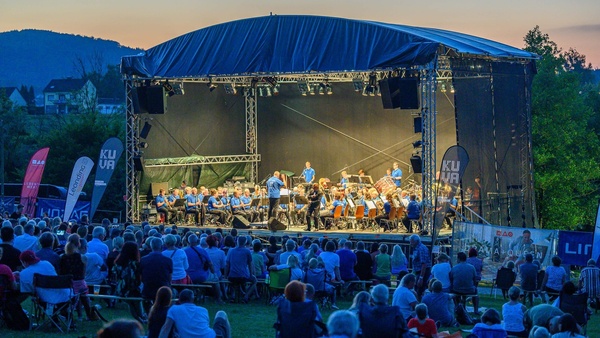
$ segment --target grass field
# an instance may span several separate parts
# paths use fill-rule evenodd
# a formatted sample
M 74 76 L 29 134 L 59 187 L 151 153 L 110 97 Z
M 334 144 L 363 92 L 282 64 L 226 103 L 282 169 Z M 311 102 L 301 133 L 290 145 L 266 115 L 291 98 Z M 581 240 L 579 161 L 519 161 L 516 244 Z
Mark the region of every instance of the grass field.
M 207 309 L 212 317 L 219 310 L 227 311 L 232 327 L 233 337 L 248 338 L 257 337 L 274 337 L 275 332 L 272 326 L 276 319 L 276 307 L 265 305 L 265 300 L 256 300 L 246 304 L 232 304 L 218 305 L 209 299 L 203 304 Z M 49 329 L 43 333 L 45 337 L 94 337 L 97 330 L 101 328 L 103 323 L 99 321 L 95 322 L 77 321 L 77 330 L 68 334 L 60 334 L 56 329 Z M 117 304 L 116 310 L 103 308 L 100 312 L 109 320 L 119 318 L 130 318 L 128 308 L 123 304 Z M 600 314 L 593 314 L 588 324 L 587 333 L 588 337 L 600 337 Z M 480 302 L 482 307 L 500 309 L 504 301 L 501 296 L 496 299 L 483 294 Z M 0 337 L 29 337 L 40 336 L 42 332 L 15 332 L 2 328 L 0 332 Z M 338 306 L 342 309 L 347 309 L 351 304 L 350 299 L 338 301 Z M 333 311 L 323 309 L 322 313 L 325 321 Z M 30 310 L 30 304 L 28 300 L 24 304 L 26 310 Z M 455 333 L 456 328 L 441 328 Z M 460 327 L 467 330 L 471 327 Z

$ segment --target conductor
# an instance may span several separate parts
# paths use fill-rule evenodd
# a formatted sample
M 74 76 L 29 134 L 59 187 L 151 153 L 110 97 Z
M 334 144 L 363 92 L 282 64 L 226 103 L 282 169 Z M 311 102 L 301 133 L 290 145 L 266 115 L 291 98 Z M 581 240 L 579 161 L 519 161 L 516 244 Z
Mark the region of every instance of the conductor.
M 279 206 L 280 194 L 280 189 L 285 186 L 284 182 L 279 171 L 275 171 L 272 177 L 267 180 L 266 185 L 267 187 L 269 200 L 268 219 L 277 215 L 276 212 Z

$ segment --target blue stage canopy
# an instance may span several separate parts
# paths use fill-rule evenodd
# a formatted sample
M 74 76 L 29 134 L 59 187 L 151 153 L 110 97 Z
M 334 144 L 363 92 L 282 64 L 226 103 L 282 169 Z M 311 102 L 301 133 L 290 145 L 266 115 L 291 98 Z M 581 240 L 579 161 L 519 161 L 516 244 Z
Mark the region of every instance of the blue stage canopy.
M 443 46 L 459 54 L 500 58 L 537 59 L 536 55 L 511 46 L 474 36 L 439 29 L 415 27 L 349 19 L 317 16 L 274 15 L 263 17 L 244 19 L 216 25 L 186 34 L 151 48 L 141 55 L 122 57 L 121 73 L 149 78 L 204 78 L 214 76 L 238 76 L 276 74 L 299 74 L 366 71 L 381 69 L 389 69 L 426 64 L 434 58 L 439 48 Z

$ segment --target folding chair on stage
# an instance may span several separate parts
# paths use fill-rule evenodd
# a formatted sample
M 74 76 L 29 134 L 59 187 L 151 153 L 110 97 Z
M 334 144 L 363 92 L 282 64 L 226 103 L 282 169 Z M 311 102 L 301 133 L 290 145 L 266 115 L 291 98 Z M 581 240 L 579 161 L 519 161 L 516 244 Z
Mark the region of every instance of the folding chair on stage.
M 34 319 L 37 324 L 36 330 L 49 324 L 55 326 L 59 331 L 68 333 L 73 323 L 74 312 L 79 299 L 79 294 L 74 293 L 72 275 L 49 276 L 48 275 L 34 274 L 33 284 L 34 288 L 34 292 L 32 299 L 34 310 Z M 56 303 L 49 302 L 50 299 L 55 299 Z

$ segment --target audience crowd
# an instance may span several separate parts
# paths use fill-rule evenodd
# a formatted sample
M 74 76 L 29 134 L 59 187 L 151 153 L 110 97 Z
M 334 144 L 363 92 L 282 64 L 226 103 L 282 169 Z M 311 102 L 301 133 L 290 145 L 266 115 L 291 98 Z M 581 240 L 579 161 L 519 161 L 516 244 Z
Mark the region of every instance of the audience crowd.
M 410 329 L 425 337 L 440 337 L 439 327 L 456 328 L 461 325 L 455 313 L 470 299 L 473 304 L 473 314 L 482 316 L 472 329 L 472 337 L 578 337 L 581 328 L 571 314 L 562 312 L 560 303 L 568 301 L 571 295 L 583 292 L 597 305 L 600 294 L 600 270 L 591 259 L 578 280 L 573 283 L 557 255 L 544 271 L 529 253 L 518 267 L 510 260 L 501 267 L 520 277 L 521 288 L 514 286 L 502 292 L 509 298 L 502 308 L 480 312 L 478 291 L 483 264 L 475 248 L 456 253 L 456 265 L 445 252 L 432 256 L 417 234 L 409 237 L 410 248 L 384 243 L 329 239 L 325 237 L 297 237 L 281 236 L 281 243 L 274 235 L 266 240 L 238 233 L 237 229 L 203 229 L 197 232 L 184 228 L 131 224 L 113 225 L 106 219 L 99 225 L 89 225 L 84 217 L 80 223 L 67 223 L 57 219 L 30 219 L 23 217 L 16 220 L 3 220 L 0 232 L 0 279 L 11 303 L 20 304 L 34 291 L 33 275 L 73 275 L 73 292 L 79 294 L 78 316 L 91 321 L 98 320 L 91 305 L 88 286 L 108 285 L 99 292 L 120 297 L 128 304 L 133 320 L 118 320 L 108 324 L 97 333 L 101 337 L 137 337 L 144 331 L 142 324 L 147 324 L 147 337 L 170 337 L 174 331 L 181 337 L 231 337 L 231 328 L 226 312 L 218 311 L 212 320 L 206 308 L 196 305 L 195 284 L 210 284 L 210 293 L 219 304 L 229 301 L 247 302 L 259 297 L 259 286 L 269 283 L 270 274 L 283 270 L 289 271 L 290 281 L 278 303 L 277 320 L 280 337 L 293 337 L 308 327 L 311 335 L 317 336 L 328 331 L 329 337 L 382 337 L 394 332 L 399 336 L 407 335 Z M 35 289 L 39 298 L 53 304 L 68 300 L 69 289 Z M 354 294 L 352 306 L 347 310 L 339 310 L 336 297 Z M 324 304 L 323 299 L 335 310 L 325 325 L 317 304 Z M 554 306 L 546 304 L 533 305 L 533 297 L 548 297 Z M 114 300 L 106 298 L 106 307 L 115 307 Z M 306 318 L 308 326 L 302 324 L 302 318 Z

